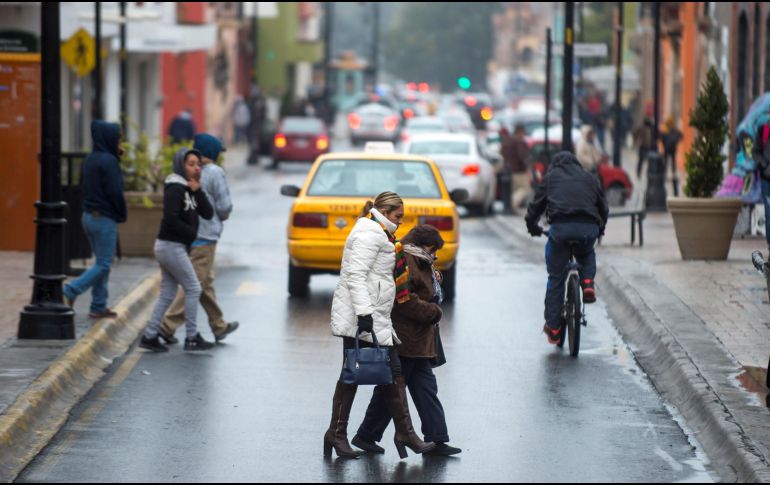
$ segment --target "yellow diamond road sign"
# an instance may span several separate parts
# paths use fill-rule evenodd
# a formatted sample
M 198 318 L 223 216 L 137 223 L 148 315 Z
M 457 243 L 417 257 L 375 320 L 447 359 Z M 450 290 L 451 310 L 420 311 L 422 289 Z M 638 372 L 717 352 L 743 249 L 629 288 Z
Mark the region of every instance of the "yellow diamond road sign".
M 81 28 L 68 40 L 61 45 L 61 58 L 81 77 L 86 76 L 94 69 L 96 61 L 96 44 L 94 38 L 85 30 Z

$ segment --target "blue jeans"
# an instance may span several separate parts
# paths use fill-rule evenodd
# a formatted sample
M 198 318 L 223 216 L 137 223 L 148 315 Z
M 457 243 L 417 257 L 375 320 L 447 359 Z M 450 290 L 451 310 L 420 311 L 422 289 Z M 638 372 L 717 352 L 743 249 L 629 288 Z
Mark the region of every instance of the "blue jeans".
M 558 223 L 551 226 L 549 239 L 546 248 L 546 262 L 549 276 L 545 300 L 545 323 L 552 328 L 560 328 L 564 301 L 566 272 L 572 250 L 570 244 L 574 242 L 574 251 L 576 260 L 580 268 L 580 280 L 594 280 L 597 269 L 594 247 L 600 232 L 599 226 L 595 224 L 581 223 Z
M 105 216 L 94 217 L 91 213 L 84 213 L 82 220 L 82 225 L 91 247 L 95 255 L 95 264 L 90 268 L 79 278 L 64 287 L 64 294 L 70 299 L 74 299 L 92 288 L 92 299 L 90 312 L 99 313 L 106 311 L 108 298 L 108 284 L 111 265 L 117 242 L 117 222 Z
M 765 212 L 766 234 L 766 240 L 770 249 L 770 181 L 761 178 L 761 186 L 763 198 Z

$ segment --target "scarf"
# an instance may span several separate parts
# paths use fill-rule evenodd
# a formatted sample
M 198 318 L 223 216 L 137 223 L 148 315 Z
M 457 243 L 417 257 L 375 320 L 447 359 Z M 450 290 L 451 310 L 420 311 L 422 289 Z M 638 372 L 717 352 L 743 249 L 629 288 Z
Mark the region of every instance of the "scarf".
M 404 303 L 410 300 L 409 287 L 408 289 L 409 277 L 409 270 L 404 252 L 403 245 L 397 240 L 393 234 L 380 219 L 383 217 L 376 209 L 372 209 L 369 218 L 379 224 L 382 228 L 391 244 L 395 245 L 395 254 L 396 260 L 394 272 L 394 276 L 396 287 L 396 301 L 399 303 Z
M 443 291 L 436 275 L 437 273 L 434 266 L 435 261 L 435 257 L 420 247 L 410 244 L 406 244 L 404 247 L 404 252 L 416 258 L 425 262 L 430 266 L 431 270 L 434 298 L 435 302 L 440 305 L 443 303 Z

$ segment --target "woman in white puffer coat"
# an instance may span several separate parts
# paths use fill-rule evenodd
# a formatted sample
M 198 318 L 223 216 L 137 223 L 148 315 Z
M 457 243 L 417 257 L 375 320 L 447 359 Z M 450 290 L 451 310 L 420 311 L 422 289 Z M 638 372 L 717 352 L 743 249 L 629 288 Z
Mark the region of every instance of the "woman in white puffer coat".
M 384 192 L 365 205 L 362 215 L 348 237 L 344 249 L 339 283 L 334 294 L 331 316 L 331 324 L 333 335 L 343 338 L 344 349 L 354 348 L 356 334 L 363 332 L 359 343 L 365 347 L 372 345 L 371 333 L 375 333 L 381 346 L 390 347 L 390 363 L 393 376 L 393 384 L 382 386 L 381 391 L 385 393 L 389 411 L 393 418 L 396 430 L 394 441 L 401 457 L 406 457 L 405 447 L 409 447 L 414 453 L 424 453 L 434 448 L 436 444 L 423 442 L 414 431 L 411 421 L 399 356 L 394 347 L 398 342 L 390 316 L 396 298 L 409 298 L 408 287 L 408 270 L 404 264 L 395 262 L 405 260 L 395 234 L 404 216 L 404 206 L 400 196 L 392 192 Z M 333 448 L 339 457 L 356 458 L 361 454 L 351 448 L 347 438 L 347 423 L 358 386 L 345 384 L 338 379 L 333 399 L 333 409 L 330 427 L 324 435 L 324 454 L 329 457 Z

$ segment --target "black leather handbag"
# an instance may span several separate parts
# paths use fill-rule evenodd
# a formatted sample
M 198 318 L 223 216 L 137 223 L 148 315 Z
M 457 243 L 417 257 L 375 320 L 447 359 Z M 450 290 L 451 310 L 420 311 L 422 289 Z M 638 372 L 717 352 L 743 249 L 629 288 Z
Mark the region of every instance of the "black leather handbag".
M 390 366 L 389 349 L 384 347 L 380 347 L 375 333 L 371 333 L 375 347 L 371 348 L 360 348 L 359 343 L 359 335 L 356 336 L 354 349 L 344 349 L 344 360 L 340 379 L 344 384 L 365 385 L 383 385 L 392 384 L 392 372 Z
M 447 363 L 446 358 L 441 339 L 440 334 L 440 327 L 438 323 L 435 326 L 435 332 L 434 336 L 435 342 L 436 357 L 430 359 L 430 364 L 432 368 L 437 368 Z

